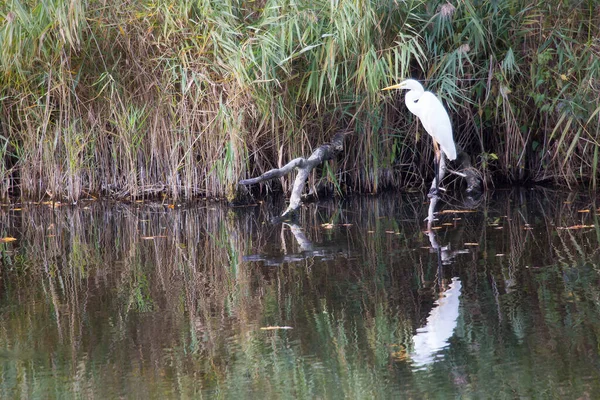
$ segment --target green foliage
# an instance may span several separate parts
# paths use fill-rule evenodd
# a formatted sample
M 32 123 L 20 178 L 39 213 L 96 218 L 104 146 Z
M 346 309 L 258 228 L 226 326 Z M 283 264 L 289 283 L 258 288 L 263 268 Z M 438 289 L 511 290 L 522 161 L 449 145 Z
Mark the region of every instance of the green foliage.
M 117 1 L 109 6 L 97 0 L 8 0 L 0 5 L 0 149 L 5 163 L 0 168 L 0 194 L 19 193 L 27 197 L 52 196 L 77 200 L 88 192 L 138 197 L 161 191 L 173 197 L 227 196 L 240 178 L 262 173 L 329 140 L 335 130 L 350 126 L 354 131 L 346 157 L 335 172 L 341 188 L 373 192 L 392 186 L 419 185 L 431 173 L 430 140 L 416 140 L 425 134 L 400 101 L 402 95 L 379 92 L 381 87 L 410 76 L 422 80 L 445 101 L 453 120 L 456 141 L 472 156 L 478 167 L 509 181 L 552 180 L 560 184 L 597 183 L 600 57 L 597 7 L 593 1 L 551 2 L 515 0 L 448 3 L 409 1 L 308 0 L 297 2 L 270 0 L 252 2 L 196 0 Z M 496 162 L 487 164 L 485 154 L 498 154 Z

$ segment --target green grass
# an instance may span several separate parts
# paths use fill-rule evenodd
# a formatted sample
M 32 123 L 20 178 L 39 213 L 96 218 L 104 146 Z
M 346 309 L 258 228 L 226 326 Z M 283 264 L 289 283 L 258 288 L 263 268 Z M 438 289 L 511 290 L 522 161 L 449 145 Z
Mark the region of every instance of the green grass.
M 461 3 L 365 1 L 287 1 L 225 2 L 171 0 L 102 2 L 95 0 L 9 0 L 0 5 L 0 152 L 4 161 L 0 168 L 0 195 L 17 194 L 27 198 L 54 197 L 73 201 L 93 193 L 135 198 L 163 193 L 175 199 L 199 196 L 230 197 L 238 180 L 262 173 L 310 150 L 331 138 L 336 130 L 348 127 L 354 130 L 343 160 L 335 166 L 336 185 L 352 191 L 376 192 L 389 187 L 420 186 L 432 177 L 431 142 L 403 104 L 401 94 L 382 93 L 379 89 L 408 76 L 420 79 L 443 99 L 451 113 L 457 142 L 470 154 L 475 166 L 498 182 L 550 181 L 563 186 L 586 185 L 597 187 L 600 71 L 599 14 L 595 1 L 465 1 Z

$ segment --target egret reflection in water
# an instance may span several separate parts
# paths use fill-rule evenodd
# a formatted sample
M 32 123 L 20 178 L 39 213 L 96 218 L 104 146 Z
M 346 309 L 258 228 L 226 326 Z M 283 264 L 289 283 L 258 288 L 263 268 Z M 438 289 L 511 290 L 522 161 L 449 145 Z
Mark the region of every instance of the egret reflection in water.
M 438 353 L 449 345 L 449 340 L 452 336 L 456 327 L 459 314 L 460 297 L 462 286 L 460 279 L 454 276 L 447 290 L 443 292 L 442 297 L 436 301 L 434 307 L 427 318 L 427 322 L 425 326 L 417 329 L 417 333 L 413 338 L 413 351 L 410 355 L 414 366 L 419 369 L 433 363 L 439 357 Z

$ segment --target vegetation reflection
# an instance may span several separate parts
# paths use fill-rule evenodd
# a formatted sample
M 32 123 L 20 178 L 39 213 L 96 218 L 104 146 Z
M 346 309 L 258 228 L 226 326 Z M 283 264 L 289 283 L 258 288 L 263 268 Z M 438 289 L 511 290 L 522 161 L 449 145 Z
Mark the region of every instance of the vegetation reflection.
M 544 395 L 551 397 L 598 396 L 600 392 L 596 371 L 600 297 L 598 267 L 599 229 L 594 202 L 570 194 L 518 192 L 484 201 L 477 210 L 466 210 L 455 204 L 439 211 L 432 236 L 422 230 L 426 206 L 419 197 L 385 198 L 358 198 L 346 203 L 320 203 L 303 208 L 297 226 L 267 223 L 281 206 L 228 209 L 209 203 L 175 210 L 149 205 L 134 206 L 91 204 L 77 208 L 24 205 L 21 210 L 4 208 L 0 217 L 4 236 L 18 239 L 1 244 L 2 292 L 0 303 L 0 397 L 198 397 L 205 394 L 217 397 L 349 398 L 446 396 L 502 397 Z M 416 360 L 419 330 L 440 304 L 441 288 L 460 292 L 459 305 L 453 305 L 454 328 L 426 362 Z

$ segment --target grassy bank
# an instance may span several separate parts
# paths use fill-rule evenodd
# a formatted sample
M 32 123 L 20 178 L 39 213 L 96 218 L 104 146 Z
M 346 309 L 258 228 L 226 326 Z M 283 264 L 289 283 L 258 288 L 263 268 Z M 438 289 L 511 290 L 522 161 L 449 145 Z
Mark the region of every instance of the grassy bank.
M 165 194 L 176 199 L 197 196 L 227 196 L 240 178 L 257 175 L 326 142 L 337 129 L 349 127 L 354 131 L 344 159 L 324 171 L 344 189 L 371 193 L 387 187 L 421 186 L 432 174 L 430 140 L 419 140 L 423 132 L 401 102 L 401 96 L 382 92 L 378 89 L 406 76 L 418 77 L 443 98 L 452 114 L 456 139 L 471 156 L 476 166 L 496 182 L 551 181 L 564 185 L 597 184 L 599 147 L 600 91 L 600 10 L 595 1 L 464 1 L 459 3 L 367 1 L 197 1 L 173 0 L 104 2 L 96 0 L 10 0 L 0 5 L 0 154 L 0 197 L 16 193 L 28 198 L 54 197 L 75 200 L 90 193 L 132 197 Z

